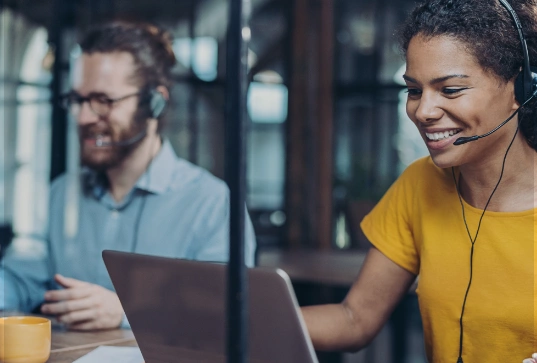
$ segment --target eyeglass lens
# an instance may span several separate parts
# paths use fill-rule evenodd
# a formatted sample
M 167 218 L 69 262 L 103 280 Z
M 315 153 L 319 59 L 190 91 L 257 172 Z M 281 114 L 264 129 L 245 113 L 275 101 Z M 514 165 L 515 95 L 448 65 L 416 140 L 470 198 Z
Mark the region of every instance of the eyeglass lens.
M 100 116 L 105 116 L 109 113 L 111 105 L 111 100 L 105 97 L 97 95 L 87 97 L 83 97 L 79 95 L 75 94 L 68 94 L 63 100 L 63 104 L 66 109 L 73 115 L 77 115 L 81 110 L 83 103 L 88 102 L 91 110 L 96 114 Z

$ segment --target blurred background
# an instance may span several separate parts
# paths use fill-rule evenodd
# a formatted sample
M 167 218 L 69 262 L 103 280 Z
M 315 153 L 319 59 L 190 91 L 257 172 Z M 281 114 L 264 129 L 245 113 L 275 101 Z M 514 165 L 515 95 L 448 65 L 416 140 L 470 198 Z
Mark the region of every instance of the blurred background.
M 342 301 L 358 270 L 369 245 L 359 230 L 359 222 L 409 163 L 427 153 L 420 136 L 406 115 L 403 75 L 405 64 L 399 51 L 395 32 L 414 4 L 413 0 L 251 0 L 251 18 L 242 35 L 248 42 L 248 109 L 247 202 L 257 235 L 259 264 L 283 267 L 290 273 L 300 305 Z M 0 254 L 8 243 L 34 253 L 43 252 L 43 238 L 47 224 L 47 206 L 50 181 L 67 170 L 77 151 L 64 110 L 53 100 L 68 90 L 70 65 L 78 53 L 76 39 L 92 24 L 113 19 L 141 20 L 155 23 L 173 33 L 177 64 L 165 132 L 179 156 L 207 169 L 220 178 L 224 177 L 225 156 L 224 143 L 225 57 L 228 1 L 222 0 L 5 0 L 0 3 L 0 130 L 3 146 L 0 150 Z M 356 363 L 395 362 L 425 363 L 419 314 L 415 293 L 409 292 L 384 329 L 370 347 L 356 354 L 319 353 L 320 362 Z

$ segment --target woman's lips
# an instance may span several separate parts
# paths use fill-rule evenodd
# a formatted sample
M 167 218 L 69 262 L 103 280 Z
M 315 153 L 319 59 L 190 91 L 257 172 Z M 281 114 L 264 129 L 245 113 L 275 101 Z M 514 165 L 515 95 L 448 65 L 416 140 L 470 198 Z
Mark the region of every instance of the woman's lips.
M 441 150 L 454 143 L 456 139 L 460 137 L 461 129 L 449 129 L 451 130 L 434 131 L 430 130 L 424 132 L 425 140 L 427 147 L 431 150 Z

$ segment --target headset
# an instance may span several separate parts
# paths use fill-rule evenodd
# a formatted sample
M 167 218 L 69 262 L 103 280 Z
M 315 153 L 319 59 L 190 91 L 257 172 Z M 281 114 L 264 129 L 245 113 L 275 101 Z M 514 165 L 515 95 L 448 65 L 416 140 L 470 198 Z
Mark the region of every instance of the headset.
M 513 118 L 521 109 L 537 97 L 537 66 L 531 66 L 526 40 L 521 23 L 517 14 L 507 0 L 498 0 L 501 4 L 509 13 L 515 24 L 519 37 L 524 58 L 522 68 L 515 81 L 515 98 L 521 106 L 507 119 L 492 130 L 484 134 L 467 137 L 459 137 L 454 143 L 454 145 L 460 145 L 486 137 L 497 131 Z M 537 146 L 537 122 L 534 126 L 534 146 Z
M 517 14 L 507 0 L 499 0 L 502 6 L 508 11 L 514 22 L 518 33 L 524 58 L 522 69 L 515 81 L 515 98 L 521 105 L 525 103 L 530 99 L 536 96 L 537 88 L 537 66 L 531 66 L 527 45 L 522 26 Z
M 166 106 L 167 102 L 162 93 L 158 91 L 155 89 L 151 89 L 149 92 L 149 98 L 150 96 L 149 105 L 151 118 L 158 119 L 161 115 L 163 111 Z
M 158 119 L 161 115 L 166 106 L 167 102 L 162 93 L 154 89 L 148 91 L 147 97 L 149 109 L 148 116 L 149 118 Z M 144 139 L 147 135 L 147 131 L 148 130 L 144 129 L 133 137 L 126 140 L 115 142 L 112 141 L 108 142 L 103 141 L 98 138 L 95 142 L 95 146 L 100 147 L 104 147 L 115 146 L 124 147 L 132 145 Z
M 515 98 L 520 105 L 518 109 L 507 119 L 494 129 L 485 134 L 458 138 L 453 144 L 459 145 L 485 137 L 495 132 L 502 127 L 509 121 L 525 106 L 531 101 L 537 97 L 537 67 L 531 67 L 526 39 L 518 16 L 507 0 L 499 0 L 500 4 L 508 11 L 515 24 L 519 37 L 524 57 L 522 69 L 515 80 Z M 457 363 L 464 363 L 462 358 L 463 346 L 463 317 L 466 303 L 472 280 L 473 262 L 474 248 L 481 225 L 482 220 L 489 204 L 501 181 L 503 176 L 507 155 L 515 139 L 518 132 L 518 127 L 504 156 L 500 177 L 488 200 L 480 217 L 474 239 L 471 235 L 465 216 L 465 212 L 460 191 L 460 186 L 456 179 L 454 170 L 452 167 L 452 174 L 458 196 L 462 209 L 462 214 L 466 229 L 471 242 L 470 263 L 470 276 L 463 302 L 459 322 L 460 329 L 459 344 L 459 349 Z M 534 121 L 534 144 L 537 144 L 537 122 Z

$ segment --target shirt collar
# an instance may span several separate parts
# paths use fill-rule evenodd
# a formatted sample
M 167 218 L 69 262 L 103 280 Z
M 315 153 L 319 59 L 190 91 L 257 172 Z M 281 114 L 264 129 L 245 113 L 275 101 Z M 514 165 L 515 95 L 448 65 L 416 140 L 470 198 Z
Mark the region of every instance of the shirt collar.
M 157 194 L 161 194 L 169 190 L 173 182 L 174 170 L 173 166 L 179 160 L 174 151 L 169 140 L 163 138 L 163 143 L 160 151 L 151 162 L 149 166 L 141 177 L 137 181 L 134 188 Z M 82 174 L 84 190 L 93 194 L 95 198 L 100 199 L 106 194 L 107 187 L 104 179 L 96 172 L 88 168 L 83 168 Z
M 169 190 L 173 181 L 174 171 L 173 165 L 177 162 L 178 158 L 175 153 L 171 144 L 168 139 L 163 139 L 163 143 L 161 149 L 152 161 L 146 171 L 139 179 L 135 185 L 135 187 L 155 194 L 161 194 Z

